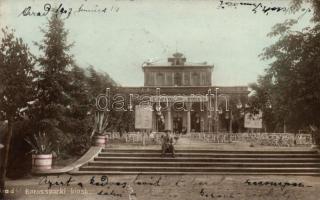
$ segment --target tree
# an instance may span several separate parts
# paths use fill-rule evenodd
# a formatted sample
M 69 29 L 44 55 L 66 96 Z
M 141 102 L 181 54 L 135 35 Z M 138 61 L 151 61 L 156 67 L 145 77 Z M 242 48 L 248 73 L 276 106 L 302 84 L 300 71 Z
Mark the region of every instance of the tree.
M 313 19 L 311 19 L 315 22 L 320 22 L 320 1 L 316 0 L 292 0 L 292 5 L 291 7 L 293 11 L 295 11 L 299 9 L 300 7 L 301 9 L 301 7 L 304 2 L 308 2 L 311 3 L 312 6 L 314 11 L 313 14 Z
M 52 14 L 52 15 L 47 24 L 47 29 L 40 29 L 44 34 L 44 39 L 39 43 L 35 43 L 43 53 L 43 54 L 39 56 L 37 60 L 40 66 L 37 83 L 37 88 L 38 94 L 36 103 L 34 107 L 35 113 L 32 118 L 38 131 L 44 129 L 49 133 L 55 143 L 54 144 L 57 149 L 67 143 L 70 139 L 61 129 L 62 123 L 66 121 L 65 115 L 72 102 L 72 98 L 70 94 L 72 89 L 70 75 L 71 68 L 73 63 L 73 58 L 69 51 L 73 44 L 67 44 L 67 38 L 68 32 L 65 30 L 63 21 L 59 15 Z
M 260 87 L 267 95 L 266 100 L 270 101 L 275 114 L 275 120 L 281 119 L 293 130 L 301 129 L 312 126 L 311 130 L 319 132 L 320 124 L 320 94 L 320 46 L 319 1 L 312 1 L 315 12 L 313 20 L 314 23 L 312 27 L 306 27 L 300 31 L 296 31 L 292 30 L 292 26 L 298 22 L 295 20 L 287 20 L 283 23 L 274 25 L 273 29 L 268 35 L 271 37 L 279 37 L 279 40 L 274 44 L 264 49 L 264 51 L 261 55 L 262 59 L 269 60 L 273 60 L 262 79 L 269 81 L 269 85 L 263 88 L 260 83 Z M 300 6 L 302 1 L 298 0 L 293 0 L 295 6 Z M 315 140 L 319 142 L 317 137 Z
M 4 153 L 1 157 L 3 160 L 1 171 L 1 189 L 4 189 L 4 180 L 6 175 L 10 146 L 14 122 L 22 118 L 23 113 L 21 112 L 30 105 L 27 104 L 34 98 L 34 90 L 32 87 L 34 68 L 34 59 L 30 52 L 28 47 L 21 38 L 15 38 L 14 31 L 7 29 L 2 29 L 3 37 L 1 41 L 0 48 L 0 115 L 3 120 L 7 120 L 8 124 L 7 125 L 8 131 L 5 137 L 4 147 L 5 145 Z
M 267 132 L 277 132 L 282 130 L 285 120 L 286 114 L 286 109 L 285 104 L 276 103 L 281 101 L 282 95 L 275 92 L 274 90 L 275 88 L 272 77 L 269 74 L 264 76 L 259 76 L 257 83 L 250 84 L 250 88 L 252 89 L 252 93 L 249 98 L 249 107 L 250 112 L 255 114 L 262 110 L 262 116 L 264 127 Z

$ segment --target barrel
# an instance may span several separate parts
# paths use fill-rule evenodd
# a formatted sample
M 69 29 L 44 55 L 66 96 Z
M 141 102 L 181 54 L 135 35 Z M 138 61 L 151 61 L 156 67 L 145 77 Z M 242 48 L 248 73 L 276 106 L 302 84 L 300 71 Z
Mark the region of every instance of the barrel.
M 32 155 L 32 169 L 35 170 L 46 170 L 51 169 L 52 165 L 52 154 L 36 154 Z

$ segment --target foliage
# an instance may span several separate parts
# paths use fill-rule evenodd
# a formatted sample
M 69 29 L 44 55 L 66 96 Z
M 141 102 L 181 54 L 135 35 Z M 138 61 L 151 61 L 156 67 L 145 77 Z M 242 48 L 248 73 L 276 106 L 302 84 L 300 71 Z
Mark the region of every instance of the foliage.
M 318 0 L 292 0 L 291 4 L 292 4 L 291 6 L 293 11 L 295 11 L 299 9 L 305 1 L 306 2 L 311 3 L 312 6 L 314 10 L 313 17 L 312 21 L 313 20 L 315 22 L 319 22 L 320 20 L 320 1 Z
M 64 21 L 57 15 L 53 14 L 49 20 L 46 29 L 40 29 L 44 34 L 44 38 L 40 43 L 34 42 L 43 53 L 37 59 L 40 69 L 37 74 L 35 87 L 37 92 L 35 102 L 32 107 L 32 112 L 29 112 L 29 116 L 32 120 L 35 131 L 46 131 L 47 135 L 52 141 L 54 150 L 61 156 L 74 155 L 87 150 L 90 143 L 90 133 L 93 129 L 92 122 L 94 106 L 93 102 L 97 95 L 104 92 L 107 87 L 111 87 L 116 84 L 107 73 L 97 72 L 92 65 L 88 69 L 84 69 L 76 65 L 72 55 L 70 54 L 70 50 L 73 44 L 68 44 L 67 40 L 68 32 L 64 26 Z M 84 150 L 80 147 L 86 148 Z
M 319 1 L 312 1 L 314 10 L 313 27 L 306 27 L 300 31 L 296 31 L 292 30 L 292 26 L 298 22 L 294 20 L 288 20 L 280 24 L 276 24 L 268 35 L 271 37 L 279 37 L 279 40 L 274 44 L 264 49 L 261 58 L 265 60 L 272 60 L 270 67 L 266 69 L 266 74 L 258 79 L 258 83 L 250 86 L 255 92 L 251 99 L 252 106 L 264 110 L 264 118 L 268 115 L 270 124 L 272 122 L 275 129 L 280 124 L 287 124 L 291 130 L 303 129 L 311 126 L 316 127 L 320 127 L 320 119 L 315 116 L 320 116 L 320 61 L 320 46 Z M 302 0 L 293 0 L 293 6 L 299 8 L 303 2 Z
M 48 138 L 45 132 L 39 132 L 38 134 L 34 134 L 32 139 L 27 138 L 25 139 L 28 144 L 32 147 L 31 153 L 36 154 L 51 154 L 52 152 L 52 144 L 50 141 L 49 136 Z
M 29 51 L 28 47 L 21 38 L 15 38 L 14 31 L 7 29 L 2 29 L 3 37 L 1 41 L 0 52 L 0 80 L 1 84 L 0 89 L 0 113 L 3 119 L 8 120 L 11 116 L 14 120 L 19 119 L 23 116 L 22 108 L 28 107 L 28 103 L 33 97 L 33 92 L 32 83 L 34 71 L 34 61 L 33 57 Z
M 94 134 L 103 135 L 109 123 L 109 119 L 110 115 L 108 115 L 108 113 L 101 111 L 97 111 L 95 112 L 94 121 L 93 130 L 91 136 L 91 138 Z
M 24 116 L 24 111 L 29 106 L 28 102 L 33 98 L 34 89 L 32 87 L 32 83 L 34 71 L 34 61 L 28 47 L 21 38 L 16 38 L 14 35 L 14 31 L 7 28 L 2 30 L 3 36 L 1 40 L 0 49 L 0 113 L 1 117 L 0 118 L 8 121 L 8 130 L 4 140 L 4 153 L 1 157 L 2 161 L 0 179 L 0 191 L 4 186 L 4 180 L 6 175 L 8 162 L 11 139 L 13 131 L 14 122 L 23 118 Z
M 283 120 L 282 116 L 281 111 L 283 111 L 284 107 L 277 107 L 277 105 L 273 102 L 277 102 L 273 99 L 276 94 L 273 93 L 273 90 L 274 86 L 270 77 L 271 76 L 259 76 L 257 83 L 250 84 L 250 88 L 253 90 L 252 94 L 249 98 L 249 109 L 251 113 L 257 113 L 261 110 L 263 114 L 262 117 L 264 123 L 263 125 L 267 132 L 272 132 L 276 131 L 277 132 L 278 127 L 282 126 L 284 121 Z
M 235 132 L 241 132 L 245 131 L 244 124 L 244 117 L 246 112 L 248 112 L 246 106 L 246 105 L 248 102 L 248 100 L 246 96 L 231 96 L 229 99 L 228 110 L 229 108 L 228 116 L 229 114 L 227 121 L 229 121 L 229 118 L 232 111 L 232 130 Z
M 35 107 L 36 111 L 34 117 L 35 121 L 41 122 L 38 126 L 39 132 L 41 129 L 45 130 L 50 134 L 58 134 L 60 122 L 64 120 L 64 115 L 72 99 L 69 94 L 71 88 L 69 75 L 71 66 L 73 62 L 72 57 L 68 52 L 72 45 L 67 45 L 67 36 L 68 32 L 64 29 L 64 25 L 63 21 L 59 16 L 53 14 L 49 20 L 47 26 L 47 30 L 41 29 L 44 34 L 44 38 L 41 43 L 35 43 L 43 53 L 37 60 L 41 68 L 39 71 L 37 79 L 37 99 Z

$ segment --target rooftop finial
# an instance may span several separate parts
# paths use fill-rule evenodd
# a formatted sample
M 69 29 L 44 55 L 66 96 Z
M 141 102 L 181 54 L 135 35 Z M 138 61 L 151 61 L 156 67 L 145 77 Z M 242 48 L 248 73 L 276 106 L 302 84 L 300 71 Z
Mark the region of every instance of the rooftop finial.
M 184 57 L 182 53 L 177 52 L 173 54 L 173 57 L 168 58 L 168 62 L 172 63 L 170 64 L 173 65 L 184 65 L 185 61 L 186 63 L 186 58 Z

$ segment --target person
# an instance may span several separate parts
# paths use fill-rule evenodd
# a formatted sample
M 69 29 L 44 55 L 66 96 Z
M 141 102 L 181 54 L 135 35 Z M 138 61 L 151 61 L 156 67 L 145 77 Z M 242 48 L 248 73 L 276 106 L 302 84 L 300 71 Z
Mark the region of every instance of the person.
M 165 156 L 166 153 L 170 153 L 172 157 L 175 157 L 175 152 L 173 144 L 173 138 L 169 136 L 169 131 L 166 131 L 166 134 L 161 136 L 162 140 L 162 152 L 161 156 Z
M 153 144 L 156 143 L 155 138 L 155 132 L 151 132 L 149 136 L 151 140 L 151 141 Z

